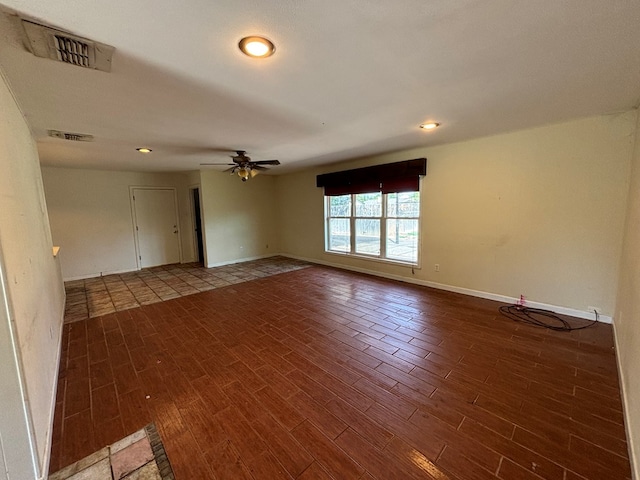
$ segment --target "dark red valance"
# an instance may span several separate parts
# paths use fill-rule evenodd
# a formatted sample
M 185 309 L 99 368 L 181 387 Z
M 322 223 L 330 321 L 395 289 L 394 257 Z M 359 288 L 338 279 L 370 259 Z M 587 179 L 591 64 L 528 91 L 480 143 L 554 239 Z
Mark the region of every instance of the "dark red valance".
M 426 174 L 426 158 L 405 161 L 325 174 L 317 176 L 317 187 L 324 187 L 325 196 L 334 196 L 352 194 L 378 192 L 387 193 L 395 193 L 419 190 L 419 177 Z
M 368 182 L 370 183 L 365 183 L 353 185 L 347 185 L 325 186 L 325 196 L 337 196 L 351 194 L 368 193 L 381 191 L 380 183 L 372 182 L 374 183 Z
M 395 193 L 415 191 L 419 191 L 419 176 L 413 176 L 404 178 L 392 179 L 383 181 L 381 190 L 383 194 L 390 193 Z

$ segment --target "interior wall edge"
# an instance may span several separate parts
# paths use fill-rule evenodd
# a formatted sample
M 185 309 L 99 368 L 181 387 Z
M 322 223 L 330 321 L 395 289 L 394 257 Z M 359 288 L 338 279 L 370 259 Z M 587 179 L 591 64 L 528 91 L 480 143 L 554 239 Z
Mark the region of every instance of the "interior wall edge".
M 38 464 L 32 418 L 28 401 L 26 382 L 24 368 L 21 357 L 12 304 L 8 289 L 2 249 L 0 244 L 0 347 L 0 359 L 2 363 L 0 369 L 0 379 L 2 383 L 3 415 L 0 415 L 0 432 L 5 430 L 8 435 L 2 439 L 0 453 L 3 457 L 3 465 L 7 472 L 2 472 L 8 478 L 13 474 L 21 475 L 25 479 L 39 477 L 43 472 L 38 471 Z M 7 392 L 11 401 L 11 405 L 7 405 Z M 6 375 L 6 369 L 11 369 L 11 376 Z M 7 416 L 6 411 L 11 411 L 12 415 Z
M 412 284 L 429 287 L 484 299 L 492 300 L 509 304 L 515 304 L 520 298 L 495 293 L 476 290 L 414 278 L 377 271 L 338 263 L 329 262 L 322 260 L 302 257 L 285 253 L 281 253 L 282 256 L 341 269 L 348 270 Z M 530 307 L 541 309 L 550 310 L 558 314 L 566 315 L 587 320 L 594 320 L 594 316 L 593 312 L 579 310 L 567 307 L 539 302 L 531 301 L 527 299 L 526 304 Z M 599 315 L 598 322 L 610 324 L 614 322 L 611 316 Z
M 619 354 L 620 349 L 619 334 L 614 321 L 613 323 L 613 328 L 614 342 L 616 353 L 616 361 L 619 378 L 619 384 L 621 393 L 624 419 L 626 436 L 627 436 L 628 453 L 631 466 L 633 480 L 640 480 L 640 465 L 634 452 L 635 438 L 634 432 L 630 425 L 629 419 L 630 415 L 629 407 L 630 403 L 629 398 L 629 392 L 627 388 L 626 376 L 621 361 L 621 357 Z
M 640 236 L 638 228 L 640 224 L 640 157 L 640 111 L 635 108 L 636 120 L 634 135 L 634 146 L 629 174 L 631 179 L 625 218 L 623 245 L 618 265 L 618 283 L 615 310 L 614 337 L 621 395 L 623 402 L 623 411 L 633 480 L 640 480 L 640 410 L 638 406 L 638 382 L 635 373 L 638 369 L 640 357 L 638 353 L 640 321 L 640 298 L 638 287 L 640 283 L 640 254 L 638 248 L 640 244 Z
M 4 465 L 10 478 L 31 479 L 44 478 L 51 417 L 51 405 L 55 398 L 57 381 L 53 374 L 59 365 L 52 364 L 58 357 L 56 341 L 63 324 L 60 313 L 64 305 L 64 290 L 57 257 L 52 255 L 52 239 L 37 147 L 33 132 L 6 79 L 3 75 L 0 82 L 0 160 L 3 174 L 0 178 L 0 189 L 4 197 L 0 205 L 0 265 L 4 300 L 0 301 L 9 309 L 0 316 L 7 327 L 0 335 L 8 345 L 4 350 L 14 355 L 3 364 L 6 368 L 2 375 L 2 408 L 4 419 L 11 427 L 4 430 L 3 442 Z
M 41 472 L 40 480 L 46 480 L 48 477 L 49 466 L 50 464 L 53 441 L 53 435 L 55 414 L 55 410 L 57 399 L 58 388 L 56 388 L 55 393 L 52 397 L 50 412 L 49 431 L 45 446 L 45 456 L 42 461 L 43 467 Z M 62 345 L 64 328 L 60 328 L 57 343 L 57 353 L 55 374 L 55 378 L 59 379 L 60 364 L 62 356 Z M 64 325 L 64 319 L 66 303 L 66 298 L 59 315 L 60 323 Z

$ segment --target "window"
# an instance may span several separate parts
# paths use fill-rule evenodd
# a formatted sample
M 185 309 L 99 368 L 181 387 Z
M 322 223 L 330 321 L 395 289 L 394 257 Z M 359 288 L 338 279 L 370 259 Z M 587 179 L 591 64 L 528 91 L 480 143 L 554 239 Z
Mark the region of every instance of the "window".
M 387 212 L 386 221 L 386 257 L 392 259 L 413 263 L 417 263 L 418 254 L 419 222 L 420 209 L 419 192 L 404 192 L 400 193 L 385 194 L 386 200 Z
M 351 235 L 351 226 L 350 222 L 351 210 L 351 195 L 326 197 L 329 199 L 328 233 L 328 249 L 332 251 L 343 252 L 351 252 L 351 247 L 350 241 Z
M 326 251 L 391 260 L 416 265 L 418 261 L 420 202 L 420 195 L 418 191 L 394 193 L 379 192 L 326 196 Z
M 418 265 L 420 221 L 420 177 L 426 175 L 427 158 L 420 158 L 404 161 L 321 174 L 316 177 L 316 186 L 324 189 L 325 201 L 325 251 L 368 258 L 375 258 L 412 265 Z

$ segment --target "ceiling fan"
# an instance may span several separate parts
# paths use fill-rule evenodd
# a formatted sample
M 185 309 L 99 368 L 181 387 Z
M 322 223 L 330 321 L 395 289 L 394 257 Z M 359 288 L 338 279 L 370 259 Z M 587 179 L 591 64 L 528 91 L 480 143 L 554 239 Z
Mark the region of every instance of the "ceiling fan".
M 231 157 L 234 163 L 202 163 L 199 165 L 227 165 L 232 167 L 224 171 L 230 171 L 232 175 L 236 172 L 243 182 L 246 182 L 249 178 L 253 178 L 261 171 L 269 170 L 263 165 L 278 165 L 281 163 L 277 160 L 273 160 L 251 161 L 251 158 L 246 155 L 246 151 L 242 150 L 237 150 L 235 155 Z

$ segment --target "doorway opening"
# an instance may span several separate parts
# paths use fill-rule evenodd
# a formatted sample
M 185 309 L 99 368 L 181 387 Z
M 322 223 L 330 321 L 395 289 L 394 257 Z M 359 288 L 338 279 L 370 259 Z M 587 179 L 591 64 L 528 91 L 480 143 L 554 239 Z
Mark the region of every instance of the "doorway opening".
M 194 245 L 195 255 L 199 264 L 204 266 L 205 264 L 204 246 L 202 228 L 201 208 L 200 201 L 200 194 L 199 187 L 190 188 L 191 192 L 191 198 L 194 234 Z

